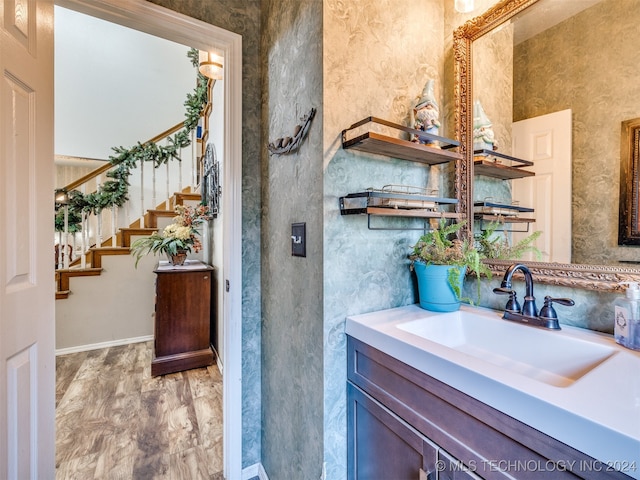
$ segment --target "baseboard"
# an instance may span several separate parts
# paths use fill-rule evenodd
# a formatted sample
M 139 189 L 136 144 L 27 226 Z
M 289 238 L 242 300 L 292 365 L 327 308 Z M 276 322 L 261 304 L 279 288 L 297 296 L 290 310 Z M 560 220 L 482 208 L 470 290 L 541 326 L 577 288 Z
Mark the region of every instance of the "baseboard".
M 135 343 L 150 341 L 154 339 L 154 335 L 145 335 L 147 336 L 133 337 L 134 338 L 121 339 L 105 342 L 77 346 L 58 349 L 56 349 L 55 354 L 56 356 L 87 351 Z
M 258 463 L 245 468 L 242 471 L 242 480 L 248 480 L 257 477 L 261 480 L 269 480 L 265 470 L 261 463 Z

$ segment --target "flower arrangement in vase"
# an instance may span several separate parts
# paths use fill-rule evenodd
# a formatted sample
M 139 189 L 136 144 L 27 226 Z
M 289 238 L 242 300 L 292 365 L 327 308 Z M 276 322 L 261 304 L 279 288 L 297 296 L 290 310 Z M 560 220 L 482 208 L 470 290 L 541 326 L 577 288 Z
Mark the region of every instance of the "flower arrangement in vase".
M 183 265 L 188 253 L 193 250 L 196 254 L 201 250 L 202 245 L 198 237 L 199 233 L 198 227 L 206 221 L 211 219 L 209 207 L 201 203 L 197 207 L 178 205 L 175 208 L 177 214 L 173 219 L 173 223 L 165 227 L 162 233 L 154 232 L 151 236 L 135 240 L 131 246 L 131 254 L 136 257 L 136 268 L 142 256 L 151 253 L 165 253 L 173 265 Z

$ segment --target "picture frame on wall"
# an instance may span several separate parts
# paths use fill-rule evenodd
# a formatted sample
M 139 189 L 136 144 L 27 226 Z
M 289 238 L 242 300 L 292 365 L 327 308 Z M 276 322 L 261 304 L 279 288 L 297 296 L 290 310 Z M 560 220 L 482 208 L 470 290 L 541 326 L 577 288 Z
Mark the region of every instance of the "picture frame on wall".
M 620 182 L 619 211 L 618 245 L 640 245 L 640 194 L 639 190 L 640 180 L 640 117 L 622 122 L 621 151 Z

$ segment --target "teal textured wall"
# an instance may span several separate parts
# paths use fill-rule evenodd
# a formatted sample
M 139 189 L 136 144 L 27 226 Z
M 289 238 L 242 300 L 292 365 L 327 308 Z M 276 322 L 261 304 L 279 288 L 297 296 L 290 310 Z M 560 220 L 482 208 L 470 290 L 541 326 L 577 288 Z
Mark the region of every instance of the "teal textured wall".
M 262 324 L 262 462 L 270 479 L 317 479 L 321 477 L 323 457 L 322 414 L 323 383 L 322 300 L 323 291 L 322 206 L 322 0 L 268 0 L 263 2 L 262 67 L 263 116 L 262 169 Z M 297 152 L 279 155 L 269 155 L 265 144 L 294 134 L 294 129 L 312 108 L 318 109 L 306 137 Z M 291 223 L 306 222 L 306 257 L 291 256 Z

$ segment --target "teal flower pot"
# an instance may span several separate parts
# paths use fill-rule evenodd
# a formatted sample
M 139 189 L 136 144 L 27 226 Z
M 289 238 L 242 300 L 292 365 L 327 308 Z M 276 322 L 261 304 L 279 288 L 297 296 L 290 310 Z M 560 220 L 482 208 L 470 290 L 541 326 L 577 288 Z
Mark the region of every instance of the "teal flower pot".
M 457 279 L 461 290 L 466 272 L 466 267 L 458 267 L 446 265 L 429 265 L 419 262 L 414 262 L 414 269 L 418 280 L 419 302 L 420 307 L 430 311 L 443 312 L 450 312 L 458 310 L 460 306 L 460 299 L 456 294 L 449 282 L 449 270 L 458 268 L 459 272 Z

